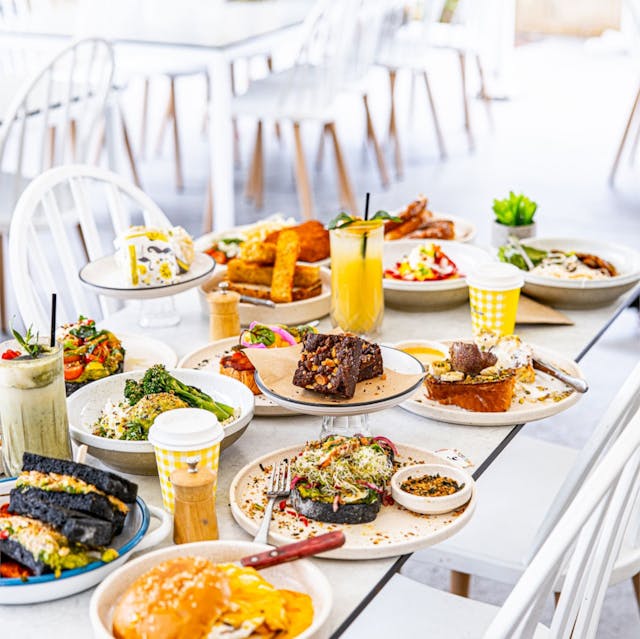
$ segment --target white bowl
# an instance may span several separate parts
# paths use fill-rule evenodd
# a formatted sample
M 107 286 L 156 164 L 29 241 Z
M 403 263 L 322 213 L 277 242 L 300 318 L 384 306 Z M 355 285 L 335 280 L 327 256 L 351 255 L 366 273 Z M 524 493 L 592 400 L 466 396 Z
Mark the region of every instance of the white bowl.
M 107 578 L 95 591 L 90 602 L 90 618 L 96 639 L 113 639 L 112 629 L 112 619 L 114 608 L 120 598 L 135 580 L 161 562 L 181 556 L 197 556 L 221 563 L 234 562 L 245 556 L 271 549 L 273 547 L 246 541 L 207 541 L 168 547 L 145 555 L 129 563 Z M 278 588 L 297 590 L 311 595 L 314 611 L 314 617 L 311 626 L 297 636 L 297 639 L 307 639 L 318 636 L 326 626 L 332 606 L 332 588 L 324 574 L 308 560 L 300 560 L 261 570 L 260 574 L 268 581 Z
M 434 281 L 417 282 L 385 278 L 383 282 L 385 305 L 406 310 L 431 310 L 449 308 L 464 303 L 468 298 L 468 289 L 465 276 L 451 279 Z M 490 254 L 482 249 L 471 245 L 453 241 L 427 240 L 399 240 L 385 243 L 383 265 L 385 270 L 392 268 L 415 248 L 427 244 L 438 244 L 442 250 L 458 267 L 462 275 L 469 275 L 480 264 L 492 261 Z
M 145 371 L 139 370 L 111 376 L 88 384 L 71 395 L 67 402 L 70 433 L 74 441 L 89 446 L 89 453 L 111 467 L 122 472 L 147 475 L 157 474 L 153 445 L 147 441 L 131 441 L 111 439 L 91 434 L 92 425 L 97 421 L 107 401 L 117 403 L 124 400 L 123 390 L 127 379 L 141 379 Z M 183 383 L 199 388 L 216 400 L 240 409 L 240 416 L 224 428 L 225 437 L 221 445 L 222 450 L 230 445 L 243 433 L 253 416 L 254 410 L 254 395 L 244 384 L 230 377 L 205 371 L 178 369 L 168 371 Z
M 409 510 L 421 514 L 429 514 L 436 515 L 452 511 L 468 502 L 472 495 L 474 481 L 470 474 L 454 466 L 443 464 L 418 464 L 405 467 L 395 473 L 391 480 L 391 493 L 394 500 Z M 459 484 L 464 484 L 463 488 L 452 495 L 431 497 L 414 495 L 401 489 L 401 484 L 411 476 L 432 475 L 448 476 Z
M 139 496 L 127 516 L 121 533 L 115 537 L 110 546 L 118 551 L 119 555 L 114 561 L 106 563 L 99 561 L 95 561 L 84 567 L 62 571 L 60 577 L 56 578 L 52 573 L 31 577 L 24 581 L 17 579 L 0 579 L 0 604 L 5 605 L 33 604 L 60 599 L 84 591 L 103 581 L 107 575 L 113 572 L 127 560 L 132 552 L 139 552 L 157 545 L 166 539 L 172 529 L 172 517 L 166 511 L 146 504 Z M 0 498 L 0 504 L 8 502 L 8 491 L 15 486 L 15 478 L 0 480 L 0 491 L 4 496 Z M 152 532 L 148 531 L 151 516 L 161 522 Z
M 612 303 L 621 295 L 632 288 L 640 279 L 640 252 L 619 244 L 579 238 L 538 238 L 523 241 L 525 245 L 544 250 L 554 249 L 575 251 L 595 254 L 612 263 L 620 275 L 602 280 L 587 281 L 581 280 L 565 280 L 524 272 L 525 283 L 523 292 L 532 297 L 545 303 L 563 308 L 594 308 Z

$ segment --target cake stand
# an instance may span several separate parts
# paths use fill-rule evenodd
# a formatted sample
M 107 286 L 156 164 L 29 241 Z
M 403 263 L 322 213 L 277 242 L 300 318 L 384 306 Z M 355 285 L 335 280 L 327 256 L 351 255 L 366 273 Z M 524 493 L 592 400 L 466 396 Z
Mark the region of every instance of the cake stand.
M 100 295 L 121 299 L 141 301 L 139 325 L 145 328 L 156 328 L 174 326 L 180 322 L 180 316 L 176 309 L 173 296 L 202 284 L 210 278 L 216 263 L 209 255 L 197 252 L 195 258 L 188 272 L 180 275 L 175 283 L 163 285 L 138 287 L 123 283 L 122 271 L 114 255 L 109 255 L 86 264 L 79 272 L 79 277 L 84 285 Z
M 368 414 L 398 405 L 411 397 L 422 383 L 423 365 L 418 359 L 409 354 L 394 348 L 380 345 L 384 367 L 398 373 L 421 376 L 417 381 L 413 379 L 395 392 L 365 402 L 347 403 L 341 400 L 314 394 L 315 401 L 307 401 L 303 398 L 288 396 L 272 391 L 261 379 L 258 370 L 255 374 L 256 383 L 265 396 L 284 408 L 297 413 L 322 417 L 320 438 L 333 434 L 348 436 L 360 434 L 370 437 Z M 384 386 L 384 380 L 380 380 L 379 384 Z M 323 402 L 316 399 L 325 397 Z

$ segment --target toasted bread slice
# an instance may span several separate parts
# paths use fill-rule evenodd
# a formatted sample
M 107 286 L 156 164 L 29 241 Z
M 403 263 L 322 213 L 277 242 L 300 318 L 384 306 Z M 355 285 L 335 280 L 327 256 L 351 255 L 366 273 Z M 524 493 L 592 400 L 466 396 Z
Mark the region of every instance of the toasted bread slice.
M 273 267 L 250 262 L 237 258 L 229 261 L 227 265 L 227 278 L 230 282 L 263 285 L 270 286 L 273 278 Z M 320 272 L 319 267 L 309 266 L 296 266 L 294 272 L 293 287 L 308 287 L 313 285 L 320 280 Z
M 263 242 L 254 241 L 252 242 L 245 242 L 240 246 L 239 257 L 248 262 L 272 265 L 274 264 L 276 256 L 276 248 L 274 244 L 270 244 Z
M 296 265 L 300 249 L 300 242 L 296 232 L 289 230 L 283 230 L 279 235 L 276 246 L 276 256 L 271 284 L 271 300 L 277 303 L 289 303 L 293 301 L 292 291 L 294 284 L 294 277 Z
M 267 300 L 271 298 L 271 286 L 253 284 L 229 282 L 229 290 L 233 290 L 241 295 L 245 295 Z M 320 295 L 322 291 L 322 282 L 319 280 L 311 286 L 305 287 L 298 287 L 294 286 L 292 290 L 292 301 L 302 301 Z
M 508 410 L 512 401 L 516 378 L 513 372 L 503 374 L 492 380 L 487 380 L 481 376 L 476 377 L 477 381 L 472 378 L 468 378 L 462 381 L 444 381 L 429 374 L 425 379 L 425 385 L 428 397 L 433 400 L 446 405 L 455 405 L 467 410 L 478 412 L 504 412 Z

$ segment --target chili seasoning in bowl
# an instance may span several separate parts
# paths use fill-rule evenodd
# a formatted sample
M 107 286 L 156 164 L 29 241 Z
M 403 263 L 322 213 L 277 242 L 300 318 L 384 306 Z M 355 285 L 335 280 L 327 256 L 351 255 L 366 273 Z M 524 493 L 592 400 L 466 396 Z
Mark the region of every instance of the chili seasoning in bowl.
M 440 514 L 452 511 L 465 504 L 471 498 L 474 482 L 470 474 L 454 466 L 443 464 L 417 464 L 402 468 L 394 474 L 391 480 L 391 491 L 393 499 L 399 504 L 412 511 L 421 514 Z

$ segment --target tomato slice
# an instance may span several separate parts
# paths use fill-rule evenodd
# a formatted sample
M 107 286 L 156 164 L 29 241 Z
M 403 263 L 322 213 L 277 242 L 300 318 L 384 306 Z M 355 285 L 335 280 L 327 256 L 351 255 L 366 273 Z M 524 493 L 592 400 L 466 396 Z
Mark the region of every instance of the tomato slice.
M 75 355 L 65 355 L 63 359 L 64 363 L 65 364 L 69 364 L 75 362 L 81 361 L 82 359 L 82 355 L 77 354 Z
M 64 365 L 64 377 L 66 381 L 71 381 L 78 378 L 82 374 L 84 370 L 84 366 L 82 362 L 71 362 Z

